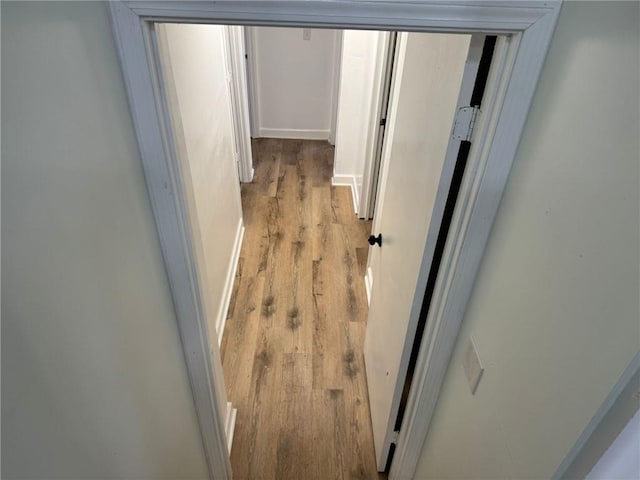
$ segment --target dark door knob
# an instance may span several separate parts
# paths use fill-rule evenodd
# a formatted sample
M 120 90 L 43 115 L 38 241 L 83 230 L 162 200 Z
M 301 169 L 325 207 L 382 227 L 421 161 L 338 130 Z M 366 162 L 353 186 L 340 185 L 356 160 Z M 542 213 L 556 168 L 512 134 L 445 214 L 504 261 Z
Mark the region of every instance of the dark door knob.
M 381 247 L 382 239 L 382 238 L 381 234 L 376 235 L 378 236 L 370 235 L 368 239 L 368 243 L 372 246 L 376 244 Z

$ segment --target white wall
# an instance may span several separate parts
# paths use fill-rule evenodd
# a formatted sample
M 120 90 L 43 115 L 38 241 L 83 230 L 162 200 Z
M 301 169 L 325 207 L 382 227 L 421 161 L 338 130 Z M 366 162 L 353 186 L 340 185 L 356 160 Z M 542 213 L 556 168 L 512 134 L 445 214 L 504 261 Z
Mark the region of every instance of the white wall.
M 311 40 L 303 40 L 303 29 L 289 28 L 255 27 L 251 29 L 254 41 L 253 45 L 255 58 L 253 76 L 257 94 L 253 104 L 258 120 L 258 135 L 264 137 L 314 139 L 329 139 L 333 112 L 332 108 L 336 85 L 336 70 L 339 65 L 339 53 L 337 46 L 339 32 L 335 30 L 319 29 L 311 29 Z
M 207 479 L 205 459 L 165 270 L 148 197 L 106 6 L 102 3 L 2 3 L 2 468 L 2 479 L 22 478 L 37 479 L 106 478 Z
M 343 34 L 338 103 L 334 169 L 332 181 L 334 185 L 346 185 L 351 187 L 355 211 L 359 212 L 365 166 L 373 154 L 376 129 L 371 127 L 371 119 L 375 112 L 378 103 L 373 95 L 379 93 L 381 79 L 376 70 L 377 62 L 383 43 L 380 39 L 384 32 L 345 30 Z
M 417 471 L 416 478 L 550 478 L 639 348 L 639 189 L 640 116 L 639 11 L 638 3 L 566 3 L 563 7 L 522 140 L 487 249 Z M 474 397 L 470 394 L 461 363 L 463 346 L 472 333 L 486 369 Z
M 205 289 L 211 312 L 217 312 L 217 317 L 210 319 L 210 331 L 221 337 L 232 287 L 236 263 L 241 241 L 242 214 L 235 148 L 235 137 L 230 92 L 226 76 L 227 64 L 225 53 L 225 27 L 208 25 L 164 24 L 158 27 L 158 33 L 167 83 L 172 93 L 173 108 L 181 160 L 186 182 L 187 198 L 195 209 L 196 240 L 200 240 L 206 275 Z
M 587 476 L 585 480 L 607 480 L 611 479 L 624 480 L 637 480 L 640 476 L 640 457 L 638 453 L 640 450 L 640 411 L 638 411 L 627 424 Z

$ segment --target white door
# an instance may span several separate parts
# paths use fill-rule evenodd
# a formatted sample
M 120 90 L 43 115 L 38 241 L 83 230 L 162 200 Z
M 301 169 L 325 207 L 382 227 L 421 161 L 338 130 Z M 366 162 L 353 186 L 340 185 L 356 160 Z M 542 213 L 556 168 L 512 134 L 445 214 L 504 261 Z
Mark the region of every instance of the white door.
M 384 470 L 394 435 L 394 428 L 430 266 L 460 142 L 450 139 L 453 122 L 458 105 L 469 101 L 482 49 L 481 41 L 468 35 L 401 33 L 398 38 L 398 51 L 392 89 L 387 135 L 382 158 L 381 187 L 374 219 L 373 234 L 382 234 L 382 245 L 372 247 L 370 253 L 372 285 L 371 299 L 364 351 L 377 463 L 379 471 Z

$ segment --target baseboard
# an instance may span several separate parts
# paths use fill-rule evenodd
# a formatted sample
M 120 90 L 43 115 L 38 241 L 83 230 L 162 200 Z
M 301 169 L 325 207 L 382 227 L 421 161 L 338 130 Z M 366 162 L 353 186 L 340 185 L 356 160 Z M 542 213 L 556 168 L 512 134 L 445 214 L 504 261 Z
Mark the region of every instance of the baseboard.
M 227 412 L 225 424 L 225 432 L 227 440 L 228 451 L 230 456 L 231 452 L 236 422 L 237 414 L 237 409 L 233 407 L 231 402 L 227 402 Z
M 216 324 L 219 345 L 221 344 L 228 311 L 238 264 L 244 233 L 244 226 L 241 218 L 237 228 L 235 240 L 225 282 L 222 300 L 218 313 Z
M 357 178 L 355 175 L 339 175 L 333 174 L 331 181 L 332 186 L 349 186 L 351 190 L 351 193 L 354 210 L 357 215 L 358 212 L 359 198 L 357 186 L 356 182 Z
M 252 167 L 250 171 L 250 178 L 246 181 L 242 183 L 252 183 L 255 173 L 255 171 L 253 167 Z
M 367 300 L 369 307 L 370 305 L 371 295 L 373 280 L 373 275 L 371 267 L 367 267 L 367 269 L 365 277 L 365 284 Z
M 330 136 L 330 130 L 302 129 L 286 129 L 264 128 L 259 128 L 259 136 L 266 138 L 296 139 L 311 140 L 328 140 Z

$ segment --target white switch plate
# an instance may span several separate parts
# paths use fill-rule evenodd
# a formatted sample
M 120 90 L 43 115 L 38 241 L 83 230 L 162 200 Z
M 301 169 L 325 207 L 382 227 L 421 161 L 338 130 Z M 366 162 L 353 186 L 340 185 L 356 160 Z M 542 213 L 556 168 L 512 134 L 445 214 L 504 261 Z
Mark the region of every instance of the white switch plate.
M 303 30 L 303 40 L 310 40 L 311 38 L 311 29 L 307 28 L 306 28 L 304 29 Z
M 464 370 L 471 390 L 471 394 L 474 395 L 484 370 L 483 366 L 479 357 L 473 337 L 469 337 L 468 343 L 464 353 L 463 362 Z

